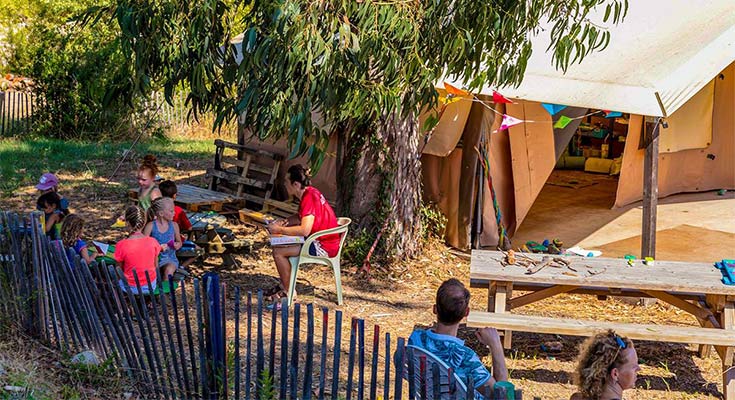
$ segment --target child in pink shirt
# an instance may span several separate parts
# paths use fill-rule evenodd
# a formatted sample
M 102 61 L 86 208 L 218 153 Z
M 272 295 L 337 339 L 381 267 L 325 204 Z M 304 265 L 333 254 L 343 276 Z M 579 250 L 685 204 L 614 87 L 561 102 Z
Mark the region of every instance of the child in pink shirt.
M 162 248 L 157 240 L 142 233 L 146 221 L 145 212 L 139 206 L 131 206 L 126 209 L 125 216 L 126 226 L 131 232 L 127 239 L 123 239 L 116 244 L 114 256 L 121 268 L 132 293 L 137 294 L 141 293 L 145 294 L 150 293 L 145 273 L 148 272 L 152 289 L 156 289 L 158 256 Z M 141 286 L 140 293 L 137 289 L 135 277 L 136 275 Z M 125 281 L 119 280 L 120 287 L 125 290 Z

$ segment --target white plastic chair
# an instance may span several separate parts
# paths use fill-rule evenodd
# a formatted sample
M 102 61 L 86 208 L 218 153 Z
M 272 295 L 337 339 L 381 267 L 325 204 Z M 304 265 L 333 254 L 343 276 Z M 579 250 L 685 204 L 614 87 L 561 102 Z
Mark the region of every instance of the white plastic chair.
M 331 266 L 334 272 L 336 285 L 338 304 L 343 305 L 341 281 L 340 258 L 344 243 L 347 235 L 348 227 L 351 222 L 351 218 L 342 217 L 337 220 L 338 226 L 333 228 L 317 232 L 307 238 L 302 246 L 299 257 L 289 257 L 289 261 L 291 265 L 291 273 L 288 294 L 288 300 L 289 306 L 293 306 L 293 299 L 295 290 L 298 267 L 303 264 L 317 264 Z M 309 254 L 309 249 L 312 243 L 318 238 L 330 234 L 341 234 L 339 250 L 335 257 L 325 257 L 313 256 Z

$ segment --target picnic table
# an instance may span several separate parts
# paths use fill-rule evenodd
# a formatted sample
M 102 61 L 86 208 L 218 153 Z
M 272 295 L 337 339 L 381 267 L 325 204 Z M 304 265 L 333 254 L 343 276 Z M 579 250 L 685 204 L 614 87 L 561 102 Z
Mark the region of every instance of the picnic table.
M 713 346 L 722 360 L 724 399 L 735 400 L 735 368 L 733 368 L 735 343 L 735 287 L 721 283 L 722 273 L 711 264 L 669 261 L 655 261 L 654 265 L 644 265 L 638 259 L 633 266 L 628 266 L 625 259 L 573 257 L 563 255 L 563 259 L 571 262 L 570 267 L 546 267 L 530 275 L 525 266 L 505 265 L 505 254 L 498 251 L 473 250 L 471 260 L 470 279 L 472 288 L 488 288 L 487 311 L 472 310 L 468 318 L 468 326 L 478 327 L 491 326 L 504 331 L 504 347 L 509 348 L 511 344 L 511 331 L 518 331 L 584 336 L 589 336 L 611 328 L 620 334 L 636 340 L 643 340 L 698 344 L 700 356 L 706 356 Z M 514 314 L 509 311 L 562 293 L 575 293 L 602 296 L 612 295 L 656 298 L 691 314 L 696 318 L 700 326 L 690 327 L 593 321 Z M 532 259 L 538 262 L 544 257 L 560 257 L 543 254 L 516 253 L 519 259 Z M 524 291 L 522 295 L 513 297 L 513 291 Z
M 187 184 L 177 184 L 177 193 L 175 203 L 185 209 L 191 211 L 199 211 L 201 207 L 207 207 L 214 211 L 222 211 L 224 205 L 230 204 L 234 204 L 238 205 L 242 203 L 247 199 L 243 196 L 238 196 L 230 194 L 211 190 Z M 137 200 L 137 189 L 132 189 L 127 193 L 131 199 Z

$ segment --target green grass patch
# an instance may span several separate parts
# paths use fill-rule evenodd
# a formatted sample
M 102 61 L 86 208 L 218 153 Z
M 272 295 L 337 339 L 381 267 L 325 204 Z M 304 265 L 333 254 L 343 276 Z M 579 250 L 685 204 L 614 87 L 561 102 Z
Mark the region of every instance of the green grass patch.
M 130 148 L 132 142 L 98 142 L 49 139 L 42 138 L 38 139 L 0 139 L 0 195 L 9 196 L 20 187 L 35 184 L 42 173 L 50 171 L 65 171 L 71 173 L 90 173 L 96 176 L 104 175 L 112 171 L 121 159 L 125 151 Z M 136 154 L 152 153 L 161 158 L 185 159 L 212 158 L 214 153 L 213 139 L 193 140 L 182 138 L 173 139 L 152 139 L 135 145 Z

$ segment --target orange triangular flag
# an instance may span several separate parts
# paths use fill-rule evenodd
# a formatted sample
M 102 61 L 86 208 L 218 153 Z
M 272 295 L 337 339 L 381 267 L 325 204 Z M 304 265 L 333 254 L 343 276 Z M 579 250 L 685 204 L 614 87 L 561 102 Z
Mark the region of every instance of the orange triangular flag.
M 510 103 L 512 104 L 513 102 L 509 100 L 502 95 L 496 91 L 493 91 L 493 95 L 492 95 L 494 104 L 495 103 Z
M 444 82 L 444 87 L 448 94 L 459 96 L 464 96 L 468 95 L 468 92 L 464 90 L 458 88 L 446 82 Z

